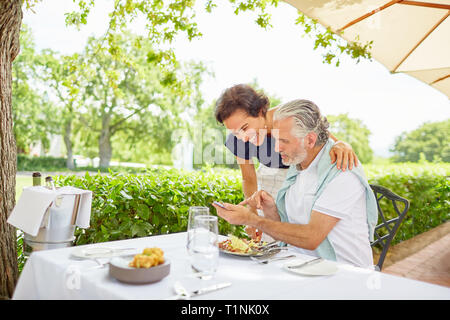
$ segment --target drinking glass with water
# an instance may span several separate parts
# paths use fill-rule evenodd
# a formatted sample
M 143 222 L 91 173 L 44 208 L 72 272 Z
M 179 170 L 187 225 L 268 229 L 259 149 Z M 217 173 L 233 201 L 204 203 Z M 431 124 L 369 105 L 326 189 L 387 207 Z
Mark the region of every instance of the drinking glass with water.
M 194 218 L 193 225 L 192 241 L 189 248 L 190 254 L 190 263 L 193 270 L 201 274 L 201 279 L 211 279 L 214 275 L 217 269 L 219 256 L 218 239 L 218 220 L 216 216 L 208 215 L 199 215 Z
M 196 216 L 205 215 L 209 215 L 209 209 L 208 207 L 200 206 L 194 206 L 189 208 L 188 224 L 187 231 L 187 241 L 186 245 L 188 253 L 189 254 L 191 253 L 190 250 L 191 245 L 193 236 L 194 228 L 194 219 Z

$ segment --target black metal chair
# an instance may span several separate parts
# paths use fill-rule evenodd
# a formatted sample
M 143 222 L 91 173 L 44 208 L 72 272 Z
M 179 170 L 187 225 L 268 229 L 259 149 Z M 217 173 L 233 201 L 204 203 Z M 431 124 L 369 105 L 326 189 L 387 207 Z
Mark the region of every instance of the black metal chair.
M 381 271 L 386 255 L 391 243 L 409 208 L 409 201 L 406 199 L 401 197 L 384 187 L 376 185 L 370 185 L 377 200 L 377 204 L 379 216 L 381 219 L 381 223 L 376 226 L 374 232 L 374 240 L 371 244 L 372 247 L 378 244 L 383 248 L 377 264 L 378 270 Z M 384 198 L 392 202 L 395 212 L 397 216 L 391 219 L 387 220 L 385 215 L 380 206 L 380 201 Z M 404 209 L 402 210 L 398 208 L 398 203 L 404 203 Z M 381 232 L 384 227 L 387 233 L 380 235 Z

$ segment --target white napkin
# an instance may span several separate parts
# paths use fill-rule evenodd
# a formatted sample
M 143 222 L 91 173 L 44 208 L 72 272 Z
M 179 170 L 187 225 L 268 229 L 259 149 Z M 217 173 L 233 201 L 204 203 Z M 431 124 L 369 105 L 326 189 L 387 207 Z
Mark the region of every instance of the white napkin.
M 48 228 L 52 227 L 56 228 L 67 224 L 68 220 L 72 217 L 73 207 L 72 202 L 64 202 L 64 196 L 69 195 L 80 195 L 80 203 L 77 218 L 74 225 L 83 228 L 89 227 L 92 199 L 92 192 L 68 186 L 59 188 L 55 191 L 41 186 L 25 187 L 20 198 L 7 221 L 7 222 L 16 227 L 33 236 L 37 235 L 42 223 Z M 51 219 L 48 222 L 47 219 L 43 221 L 45 213 L 50 208 L 48 215 Z M 63 200 L 56 206 L 55 201 L 58 202 L 58 196 L 63 196 Z
M 65 186 L 58 189 L 58 193 L 61 195 L 79 195 L 81 196 L 79 208 L 77 217 L 75 225 L 81 228 L 88 228 L 90 224 L 90 220 L 92 200 L 92 191 L 86 190 L 81 189 L 69 186 Z

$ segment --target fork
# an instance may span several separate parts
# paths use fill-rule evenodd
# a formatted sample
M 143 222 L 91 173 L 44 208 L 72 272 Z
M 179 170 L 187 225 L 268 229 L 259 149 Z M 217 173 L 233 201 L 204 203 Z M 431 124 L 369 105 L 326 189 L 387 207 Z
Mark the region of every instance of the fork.
M 291 258 L 296 257 L 296 255 L 287 255 L 289 256 L 284 256 L 280 257 L 270 258 L 265 260 L 257 259 L 259 258 L 249 257 L 253 260 L 261 264 L 268 264 L 270 262 L 279 260 L 283 260 Z
M 268 249 L 254 252 L 254 257 L 258 257 L 259 259 L 263 259 L 266 257 L 270 257 L 278 253 L 283 250 L 287 250 L 287 248 L 283 247 L 273 247 Z
M 252 248 L 256 251 L 263 252 L 279 247 L 279 245 L 278 241 L 275 240 L 263 246 L 254 248 Z

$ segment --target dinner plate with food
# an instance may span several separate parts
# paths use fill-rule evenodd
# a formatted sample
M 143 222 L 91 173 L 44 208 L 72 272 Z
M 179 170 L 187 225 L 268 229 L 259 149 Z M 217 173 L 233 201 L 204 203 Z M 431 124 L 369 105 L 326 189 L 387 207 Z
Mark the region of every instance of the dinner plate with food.
M 160 281 L 170 273 L 170 261 L 164 257 L 164 253 L 162 249 L 155 247 L 153 248 L 145 248 L 140 254 L 126 256 L 116 257 L 111 260 L 109 264 L 110 268 L 109 270 L 111 276 L 122 282 L 138 284 L 149 283 Z
M 278 246 L 277 242 L 268 243 L 266 242 L 257 242 L 257 241 L 240 238 L 233 235 L 226 237 L 222 236 L 219 245 L 219 251 L 226 254 L 231 255 L 237 256 L 248 257 L 262 256 L 271 253 L 279 252 L 281 250 Z

